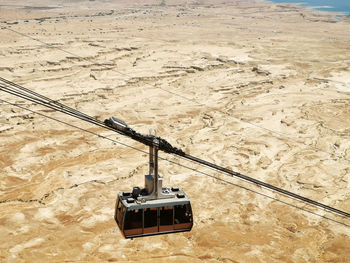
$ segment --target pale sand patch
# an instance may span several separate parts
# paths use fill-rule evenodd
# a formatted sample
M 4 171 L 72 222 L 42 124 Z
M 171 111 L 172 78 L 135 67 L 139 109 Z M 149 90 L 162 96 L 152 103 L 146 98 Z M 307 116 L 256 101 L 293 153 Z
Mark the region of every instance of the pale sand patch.
M 10 250 L 11 253 L 17 254 L 23 250 L 24 249 L 29 248 L 35 246 L 37 246 L 43 243 L 44 241 L 44 239 L 42 238 L 34 238 L 36 239 L 29 240 L 29 241 L 22 244 L 19 244 L 12 248 Z

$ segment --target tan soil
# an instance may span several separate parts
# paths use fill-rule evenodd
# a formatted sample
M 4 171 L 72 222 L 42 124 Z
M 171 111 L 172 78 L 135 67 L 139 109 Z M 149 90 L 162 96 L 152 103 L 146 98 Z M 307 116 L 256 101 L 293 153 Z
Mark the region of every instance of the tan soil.
M 316 12 L 292 5 L 238 0 L 224 1 L 87 1 L 17 1 L 3 0 L 0 6 L 0 75 L 102 120 L 113 115 L 123 119 L 136 130 L 147 133 L 150 128 L 156 128 L 158 134 L 193 155 L 343 210 L 350 212 L 350 104 L 350 24 L 347 18 L 336 20 L 332 14 Z M 195 222 L 192 232 L 127 240 L 123 240 L 113 219 L 115 198 L 119 191 L 129 191 L 133 185 L 143 185 L 143 176 L 147 171 L 147 155 L 118 145 L 21 109 L 0 103 L 0 262 L 273 262 L 350 262 L 350 220 L 326 212 L 227 176 L 165 154 L 161 156 L 230 181 L 238 186 L 229 185 L 165 161 L 159 162 L 165 185 L 182 187 L 192 199 Z M 0 98 L 19 104 L 142 149 L 148 150 L 143 146 L 126 138 L 44 109 L 2 92 Z M 297 206 L 312 212 L 303 211 L 292 206 Z M 53 45 L 48 46 L 31 38 Z

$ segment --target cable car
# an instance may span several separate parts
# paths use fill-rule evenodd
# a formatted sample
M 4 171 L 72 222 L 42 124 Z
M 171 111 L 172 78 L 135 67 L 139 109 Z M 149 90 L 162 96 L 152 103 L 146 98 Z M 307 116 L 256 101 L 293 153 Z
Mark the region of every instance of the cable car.
M 167 191 L 171 195 L 175 194 L 175 197 L 166 199 L 158 199 L 141 202 L 139 198 L 134 198 L 132 193 L 119 193 L 116 204 L 115 215 L 115 219 L 121 231 L 125 238 L 130 238 L 161 234 L 166 234 L 178 232 L 190 231 L 193 225 L 193 221 L 190 200 L 180 188 L 163 188 L 163 191 Z
M 173 151 L 179 151 L 163 139 L 152 135 L 142 135 L 135 132 L 123 122 L 116 118 L 112 117 L 107 122 L 110 127 L 129 132 L 134 136 L 138 136 L 139 140 L 149 146 L 149 174 L 145 176 L 145 186 L 142 190 L 138 187 L 133 187 L 132 192 L 123 192 L 119 193 L 116 201 L 114 218 L 122 233 L 125 238 L 132 238 L 153 235 L 190 231 L 193 225 L 193 217 L 190 199 L 180 187 L 162 187 L 162 179 L 158 173 L 158 150 L 160 145 L 162 150 L 170 151 L 170 149 L 176 149 Z

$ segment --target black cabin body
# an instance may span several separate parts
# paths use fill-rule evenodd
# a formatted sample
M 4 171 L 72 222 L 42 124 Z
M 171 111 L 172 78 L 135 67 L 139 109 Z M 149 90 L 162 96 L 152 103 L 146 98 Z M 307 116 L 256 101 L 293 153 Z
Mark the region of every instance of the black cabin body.
M 125 238 L 130 238 L 161 234 L 165 234 L 188 231 L 192 230 L 193 220 L 192 211 L 190 201 L 183 191 L 178 188 L 162 188 L 166 191 L 177 194 L 174 198 L 147 201 L 143 202 L 133 198 L 132 193 L 119 193 L 116 203 L 115 214 L 115 219 L 121 231 Z

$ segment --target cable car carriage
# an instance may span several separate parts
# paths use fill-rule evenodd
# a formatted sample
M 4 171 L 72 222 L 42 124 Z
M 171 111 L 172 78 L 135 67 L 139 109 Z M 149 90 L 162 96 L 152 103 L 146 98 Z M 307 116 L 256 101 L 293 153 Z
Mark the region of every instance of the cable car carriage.
M 132 238 L 144 236 L 190 231 L 193 225 L 193 218 L 190 200 L 183 190 L 177 187 L 162 187 L 162 179 L 158 173 L 158 150 L 159 148 L 167 152 L 180 151 L 176 148 L 171 146 L 168 142 L 161 138 L 150 135 L 141 135 L 130 128 L 122 121 L 113 117 L 105 121 L 109 126 L 129 134 L 142 143 L 149 145 L 149 174 L 145 176 L 145 188 L 134 187 L 132 192 L 123 192 L 119 193 L 116 202 L 114 218 L 125 238 Z
M 163 234 L 178 232 L 190 231 L 193 224 L 192 214 L 190 201 L 183 191 L 178 188 L 170 188 L 170 192 L 168 188 L 163 188 L 163 191 L 169 191 L 169 195 L 174 196 L 168 198 L 143 201 L 142 196 L 137 197 L 132 194 L 140 190 L 138 188 L 134 188 L 133 193 L 120 193 L 118 195 L 115 212 L 115 219 L 119 227 L 125 238 L 131 238 L 150 235 Z

